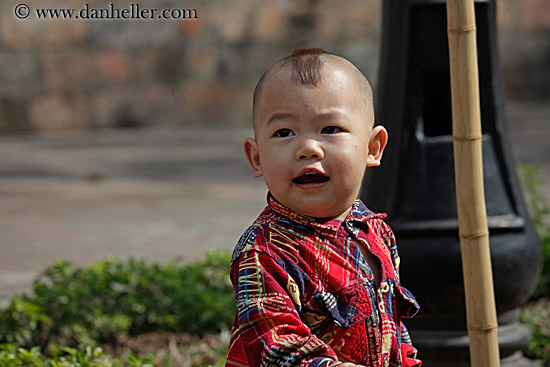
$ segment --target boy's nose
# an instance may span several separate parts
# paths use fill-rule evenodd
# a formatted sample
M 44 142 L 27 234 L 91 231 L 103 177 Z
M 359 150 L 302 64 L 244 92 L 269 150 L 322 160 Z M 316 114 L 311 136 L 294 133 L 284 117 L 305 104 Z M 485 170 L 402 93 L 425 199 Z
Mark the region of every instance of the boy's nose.
M 296 152 L 295 157 L 296 160 L 311 159 L 315 159 L 320 160 L 324 158 L 324 153 L 322 148 L 317 140 L 313 139 L 305 139 L 302 143 Z

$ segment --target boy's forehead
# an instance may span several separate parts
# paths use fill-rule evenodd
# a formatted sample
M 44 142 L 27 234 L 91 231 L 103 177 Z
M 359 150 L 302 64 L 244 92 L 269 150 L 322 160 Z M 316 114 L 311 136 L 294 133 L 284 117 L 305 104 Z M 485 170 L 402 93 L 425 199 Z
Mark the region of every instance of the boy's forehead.
M 334 97 L 334 91 L 337 90 L 336 95 L 347 96 L 343 99 L 352 104 L 357 108 L 364 109 L 368 120 L 374 120 L 372 108 L 372 90 L 367 80 L 361 72 L 350 62 L 344 58 L 335 55 L 325 54 L 324 53 L 320 70 L 320 76 L 316 85 L 308 84 L 304 84 L 293 75 L 293 66 L 291 62 L 275 64 L 265 75 L 265 79 L 254 108 L 253 127 L 257 129 L 260 116 L 267 112 L 266 108 L 269 110 L 277 107 L 286 108 L 280 104 L 285 100 L 284 96 L 288 94 L 290 88 L 313 88 L 318 89 L 321 94 L 326 90 L 327 94 L 332 94 Z

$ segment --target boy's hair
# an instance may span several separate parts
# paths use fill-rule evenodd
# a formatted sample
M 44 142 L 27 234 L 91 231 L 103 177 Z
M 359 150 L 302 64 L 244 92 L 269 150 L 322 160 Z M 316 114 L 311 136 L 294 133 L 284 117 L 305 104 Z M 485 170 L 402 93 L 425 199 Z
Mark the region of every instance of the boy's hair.
M 330 57 L 331 60 L 344 60 L 352 66 L 351 69 L 359 87 L 361 92 L 368 101 L 370 108 L 372 108 L 372 89 L 367 79 L 361 71 L 345 58 L 325 52 L 322 48 L 297 48 L 292 51 L 292 54 L 281 59 L 274 64 L 262 76 L 255 87 L 253 97 L 253 119 L 255 123 L 257 108 L 265 82 L 266 82 L 273 73 L 292 63 L 292 82 L 307 85 L 317 86 L 321 79 L 321 73 L 324 61 Z
M 320 54 L 321 56 L 324 52 L 323 48 L 312 48 L 308 49 L 294 49 L 291 56 L 292 62 L 292 78 L 294 82 L 300 81 L 302 84 L 309 85 L 316 85 L 320 82 L 322 64 Z

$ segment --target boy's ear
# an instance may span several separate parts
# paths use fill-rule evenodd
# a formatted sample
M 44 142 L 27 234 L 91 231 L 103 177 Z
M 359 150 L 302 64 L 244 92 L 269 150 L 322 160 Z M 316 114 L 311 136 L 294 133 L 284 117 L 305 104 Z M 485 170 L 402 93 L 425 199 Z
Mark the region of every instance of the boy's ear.
M 257 142 L 253 138 L 249 137 L 244 140 L 244 149 L 245 155 L 252 170 L 255 177 L 259 177 L 263 176 L 259 154 L 257 146 Z
M 387 144 L 388 138 L 388 134 L 385 128 L 381 126 L 377 126 L 372 129 L 368 147 L 369 149 L 367 161 L 367 167 L 374 167 L 380 165 L 383 152 Z

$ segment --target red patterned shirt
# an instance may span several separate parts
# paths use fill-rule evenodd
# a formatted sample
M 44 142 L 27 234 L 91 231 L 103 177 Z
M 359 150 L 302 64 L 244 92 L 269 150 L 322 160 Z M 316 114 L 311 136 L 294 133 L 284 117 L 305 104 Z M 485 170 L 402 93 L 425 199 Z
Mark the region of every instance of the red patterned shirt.
M 324 220 L 307 217 L 284 206 L 268 195 L 268 206 L 242 236 L 234 252 L 231 269 L 231 278 L 234 286 L 237 308 L 226 366 L 336 366 L 343 362 L 350 362 L 366 366 L 421 366 L 406 329 L 401 322 L 401 317 L 412 317 L 419 309 L 417 302 L 407 289 L 401 287 L 398 274 L 399 260 L 394 236 L 388 225 L 382 220 L 386 215 L 370 212 L 359 199 L 345 220 Z M 353 240 L 359 241 L 381 261 L 381 281 L 377 288 L 371 269 Z

